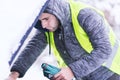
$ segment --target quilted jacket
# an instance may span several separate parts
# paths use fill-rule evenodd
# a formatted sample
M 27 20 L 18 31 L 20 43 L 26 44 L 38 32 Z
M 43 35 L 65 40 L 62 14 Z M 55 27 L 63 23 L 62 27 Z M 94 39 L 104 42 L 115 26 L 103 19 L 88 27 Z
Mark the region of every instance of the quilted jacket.
M 78 42 L 74 33 L 73 26 L 71 18 L 70 8 L 69 3 L 64 0 L 50 0 L 50 1 L 47 7 L 44 12 L 47 12 L 52 14 L 56 16 L 59 20 L 61 25 L 59 26 L 62 28 L 57 29 L 54 33 L 54 38 L 56 47 L 64 61 L 71 69 L 74 74 L 74 75 L 76 78 L 78 80 L 81 78 L 83 78 L 83 80 L 105 80 L 110 77 L 113 73 L 108 69 L 102 66 L 101 65 L 108 59 L 110 54 L 111 54 L 111 46 L 109 40 L 108 34 L 106 29 L 105 28 L 106 26 L 104 22 L 102 17 L 95 11 L 89 8 L 82 9 L 77 16 L 79 24 L 87 34 L 94 49 L 93 50 L 90 54 L 85 51 Z M 47 42 L 47 38 L 44 31 L 38 30 L 34 36 L 29 42 L 25 49 L 21 52 L 21 54 L 18 58 L 14 64 L 11 69 L 11 71 L 17 71 L 21 74 L 20 75 L 19 77 L 23 77 L 26 72 L 45 48 L 48 43 Z

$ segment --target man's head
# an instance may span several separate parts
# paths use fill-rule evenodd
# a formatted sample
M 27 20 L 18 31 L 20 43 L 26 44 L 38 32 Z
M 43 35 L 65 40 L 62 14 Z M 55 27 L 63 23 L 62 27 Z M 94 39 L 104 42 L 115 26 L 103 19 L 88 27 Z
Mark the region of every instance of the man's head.
M 54 31 L 58 28 L 58 24 L 59 25 L 62 27 L 66 26 L 66 24 L 71 22 L 71 18 L 70 13 L 69 4 L 70 3 L 66 2 L 66 0 L 50 0 L 48 4 L 44 10 L 42 14 L 43 15 L 40 15 L 39 19 L 35 26 L 36 29 L 37 27 L 37 29 L 45 32 L 48 31 Z M 43 18 L 47 17 L 46 18 L 48 17 L 48 21 L 47 19 L 43 19 Z M 46 21 L 46 25 L 45 23 Z
M 39 19 L 41 22 L 42 28 L 48 29 L 48 30 L 52 32 L 56 30 L 58 28 L 59 24 L 59 20 L 53 15 L 49 13 L 42 13 L 42 14 Z

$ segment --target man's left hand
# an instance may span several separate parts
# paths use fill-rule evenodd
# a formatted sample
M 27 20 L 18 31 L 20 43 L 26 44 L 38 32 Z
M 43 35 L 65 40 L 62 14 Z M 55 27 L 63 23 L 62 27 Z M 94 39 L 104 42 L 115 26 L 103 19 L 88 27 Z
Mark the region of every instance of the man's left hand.
M 61 71 L 53 76 L 52 80 L 72 80 L 74 77 L 73 73 L 69 67 L 63 67 L 65 68 L 61 68 Z

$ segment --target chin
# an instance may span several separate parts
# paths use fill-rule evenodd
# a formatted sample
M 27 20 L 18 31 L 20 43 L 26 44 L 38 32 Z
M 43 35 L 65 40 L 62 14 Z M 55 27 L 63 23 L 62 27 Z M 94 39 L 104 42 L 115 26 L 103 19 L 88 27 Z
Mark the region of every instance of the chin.
M 50 32 L 54 32 L 54 30 L 49 30 Z
M 57 31 L 55 30 L 48 30 L 51 32 Z

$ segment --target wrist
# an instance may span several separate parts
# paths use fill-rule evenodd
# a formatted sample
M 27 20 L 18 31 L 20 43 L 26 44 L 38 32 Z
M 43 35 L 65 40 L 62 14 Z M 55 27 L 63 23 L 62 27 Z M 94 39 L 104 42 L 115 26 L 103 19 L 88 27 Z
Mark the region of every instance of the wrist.
M 19 73 L 15 71 L 11 72 L 9 76 L 15 79 L 17 79 L 19 77 Z

